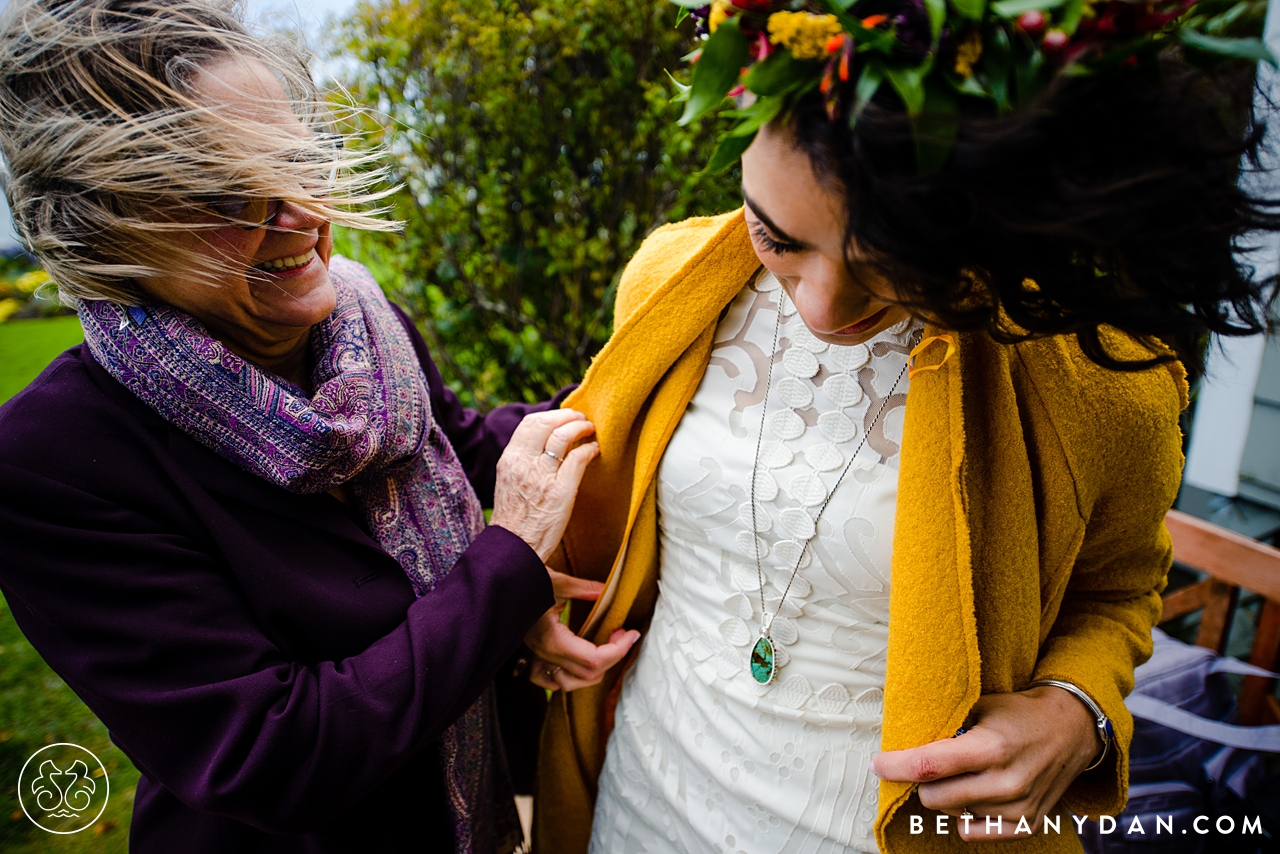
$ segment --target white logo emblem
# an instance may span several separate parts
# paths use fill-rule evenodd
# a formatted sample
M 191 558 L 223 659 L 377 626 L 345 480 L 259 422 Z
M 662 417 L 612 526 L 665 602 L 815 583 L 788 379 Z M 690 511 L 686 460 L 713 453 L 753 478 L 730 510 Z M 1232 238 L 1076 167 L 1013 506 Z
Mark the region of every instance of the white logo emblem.
M 26 816 L 40 828 L 54 834 L 72 834 L 83 830 L 95 823 L 105 809 L 109 793 L 109 785 L 105 767 L 93 753 L 81 746 L 69 743 L 57 743 L 45 747 L 33 754 L 24 765 L 19 776 L 19 802 Z

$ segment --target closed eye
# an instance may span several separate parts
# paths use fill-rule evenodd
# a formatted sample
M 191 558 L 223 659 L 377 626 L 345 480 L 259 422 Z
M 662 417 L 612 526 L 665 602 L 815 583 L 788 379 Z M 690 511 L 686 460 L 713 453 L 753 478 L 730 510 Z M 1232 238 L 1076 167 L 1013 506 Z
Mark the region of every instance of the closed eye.
M 753 235 L 766 250 L 771 253 L 781 255 L 799 251 L 800 247 L 795 244 L 776 240 L 769 235 L 761 223 L 754 223 L 751 230 Z

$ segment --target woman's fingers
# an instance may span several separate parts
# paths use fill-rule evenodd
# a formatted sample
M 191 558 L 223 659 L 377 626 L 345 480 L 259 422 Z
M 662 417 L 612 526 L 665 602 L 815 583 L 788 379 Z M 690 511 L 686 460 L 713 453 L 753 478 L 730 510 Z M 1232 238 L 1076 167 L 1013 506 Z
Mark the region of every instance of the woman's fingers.
M 608 643 L 596 648 L 604 653 L 601 659 L 602 665 L 599 670 L 585 675 L 580 675 L 567 667 L 558 668 L 555 664 L 543 663 L 542 674 L 549 683 L 553 683 L 556 687 L 548 689 L 570 691 L 597 684 L 602 680 L 606 672 L 622 660 L 631 649 L 640 636 L 638 632 L 619 629 L 613 633 Z
M 569 491 L 570 502 L 575 496 L 588 464 L 599 454 L 599 445 L 595 441 L 578 446 L 564 456 L 564 460 L 559 469 L 558 478 L 562 487 Z
M 902 750 L 881 752 L 872 756 L 872 771 L 879 779 L 892 781 L 924 783 L 944 778 L 983 770 L 991 764 L 990 754 L 984 754 L 980 745 L 970 738 L 975 732 L 970 732 L 959 738 L 948 738 L 918 747 Z
M 544 451 L 548 451 L 563 459 L 567 456 L 570 448 L 578 442 L 594 433 L 594 427 L 593 423 L 582 418 L 561 425 L 551 431 L 544 445 Z
M 592 601 L 597 600 L 604 587 L 602 583 L 579 578 L 551 570 L 548 570 L 553 586 L 554 594 L 557 601 L 564 601 L 570 599 Z
M 585 420 L 585 416 L 580 412 L 570 409 L 558 409 L 543 412 L 533 413 L 524 417 L 514 432 L 507 447 L 534 455 L 540 454 L 546 449 L 547 441 L 555 429 L 573 421 Z
M 525 637 L 525 641 L 535 655 L 551 668 L 558 668 L 557 673 L 563 672 L 572 683 L 557 677 L 557 685 L 568 690 L 599 682 L 607 671 L 621 660 L 640 637 L 638 631 L 615 630 L 608 643 L 598 646 L 576 635 L 558 619 L 558 609 L 553 608 L 544 615 Z
M 568 450 L 573 443 L 592 434 L 595 427 L 580 413 L 570 409 L 529 415 L 521 422 L 498 463 L 491 524 L 508 529 L 530 545 L 545 562 L 554 551 L 563 535 L 572 510 L 577 489 L 587 465 L 599 453 L 598 445 L 593 442 Z

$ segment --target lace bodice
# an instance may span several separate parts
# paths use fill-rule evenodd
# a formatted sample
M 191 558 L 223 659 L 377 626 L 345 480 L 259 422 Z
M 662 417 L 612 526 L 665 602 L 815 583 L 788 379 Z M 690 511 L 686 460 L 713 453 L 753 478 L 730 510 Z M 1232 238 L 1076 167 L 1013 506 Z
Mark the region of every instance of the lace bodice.
M 765 272 L 736 298 L 719 325 L 708 368 L 665 452 L 658 474 L 660 581 L 655 613 L 635 666 L 625 679 L 601 781 L 592 841 L 592 852 L 771 852 L 876 851 L 872 831 L 878 791 L 867 763 L 879 746 L 897 460 L 908 380 L 902 370 L 919 327 L 905 321 L 863 346 L 829 346 L 810 334 L 772 275 Z M 779 670 L 773 684 L 758 685 L 748 670 L 749 651 L 761 632 L 761 587 L 752 548 L 760 548 L 764 593 Z M 783 306 L 764 433 L 760 436 L 762 405 L 779 301 Z M 816 525 L 814 519 L 856 449 L 856 458 Z M 750 488 L 758 438 L 754 544 Z

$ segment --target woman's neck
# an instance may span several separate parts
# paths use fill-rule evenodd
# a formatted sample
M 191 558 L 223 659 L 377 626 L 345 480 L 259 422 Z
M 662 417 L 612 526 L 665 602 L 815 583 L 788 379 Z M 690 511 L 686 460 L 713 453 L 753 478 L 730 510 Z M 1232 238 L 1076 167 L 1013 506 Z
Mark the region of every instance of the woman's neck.
M 312 375 L 314 368 L 314 358 L 310 344 L 310 328 L 295 338 L 255 346 L 226 335 L 219 334 L 211 329 L 211 333 L 230 351 L 265 371 L 289 381 L 311 395 L 314 390 Z

